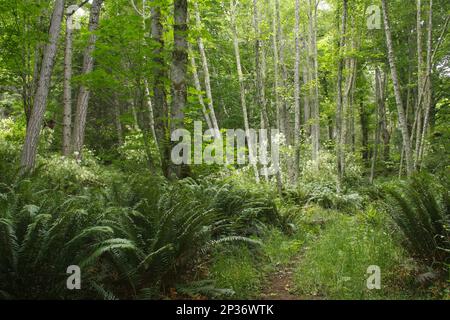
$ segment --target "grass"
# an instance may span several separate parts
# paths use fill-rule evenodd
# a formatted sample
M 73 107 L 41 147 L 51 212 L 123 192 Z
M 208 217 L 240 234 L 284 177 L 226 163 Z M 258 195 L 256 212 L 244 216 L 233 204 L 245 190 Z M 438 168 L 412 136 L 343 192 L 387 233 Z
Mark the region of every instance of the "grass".
M 388 233 L 380 217 L 361 215 L 354 217 L 347 217 L 343 216 L 339 219 L 334 221 L 328 226 L 319 240 L 311 244 L 304 256 L 300 266 L 296 269 L 295 280 L 296 289 L 299 294 L 316 295 L 331 299 L 377 299 L 403 296 L 398 290 L 399 286 L 398 280 L 402 277 L 402 271 L 399 267 L 405 260 L 404 250 L 397 244 L 392 235 Z M 368 290 L 366 284 L 367 270 L 370 265 L 378 265 L 381 270 L 381 290 Z
M 230 289 L 233 293 L 230 297 L 234 299 L 241 299 L 258 298 L 267 282 L 271 273 L 277 269 L 290 263 L 295 256 L 298 255 L 304 242 L 299 232 L 293 235 L 288 235 L 284 233 L 277 228 L 268 228 L 264 232 L 260 239 L 263 244 L 258 250 L 252 249 L 245 245 L 231 245 L 218 247 L 214 252 L 210 269 L 210 277 L 214 282 L 217 288 Z M 221 296 L 222 299 L 227 296 Z
M 223 247 L 215 252 L 212 265 L 210 271 L 210 275 L 215 281 L 217 287 L 231 289 L 234 293 L 232 298 L 242 299 L 247 298 L 254 298 L 258 296 L 263 284 L 263 272 L 258 268 L 258 264 L 254 255 L 247 247 L 242 245 L 243 246 Z
M 285 265 L 289 263 L 292 259 L 292 258 L 298 254 L 305 240 L 296 237 L 299 235 L 295 235 L 291 237 L 288 236 L 277 229 L 273 229 L 266 233 L 264 240 L 265 244 L 263 248 L 264 255 L 266 256 L 269 261 L 268 268 L 273 269 L 281 265 Z

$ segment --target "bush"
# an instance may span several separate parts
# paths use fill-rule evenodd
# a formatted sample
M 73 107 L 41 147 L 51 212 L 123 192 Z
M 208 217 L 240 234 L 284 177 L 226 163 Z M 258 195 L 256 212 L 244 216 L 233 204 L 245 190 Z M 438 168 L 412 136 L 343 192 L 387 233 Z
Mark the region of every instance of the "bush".
M 250 219 L 254 216 L 245 216 L 245 210 L 252 207 L 245 204 L 246 198 L 239 202 L 242 211 L 227 216 L 220 208 L 218 200 L 224 195 L 223 190 L 207 183 L 201 184 L 191 180 L 170 183 L 160 177 L 147 174 L 131 174 L 126 176 L 111 169 L 100 168 L 94 161 L 87 159 L 80 164 L 75 161 L 55 156 L 50 156 L 41 161 L 41 166 L 32 173 L 21 178 L 12 176 L 0 186 L 0 295 L 5 298 L 21 298 L 25 299 L 46 298 L 157 298 L 184 278 L 215 245 L 226 242 L 255 242 L 240 236 L 241 221 L 238 214 L 242 214 L 243 219 Z M 65 286 L 66 270 L 69 265 L 79 265 L 82 269 L 83 291 L 68 291 Z M 257 207 L 254 211 L 265 213 L 264 208 Z
M 219 184 L 219 188 L 215 196 L 211 198 L 213 201 L 211 205 L 218 212 L 230 220 L 230 228 L 242 235 L 261 234 L 261 227 L 265 224 L 275 226 L 282 227 L 282 218 L 279 213 L 273 197 L 270 196 L 271 192 L 262 187 L 256 186 L 250 187 L 232 182 Z
M 413 256 L 420 259 L 430 266 L 442 268 L 449 263 L 450 253 L 450 198 L 449 189 L 445 182 L 441 183 L 434 177 L 422 174 L 413 177 L 406 182 L 388 189 L 388 195 L 389 211 L 393 219 L 404 235 L 406 247 Z

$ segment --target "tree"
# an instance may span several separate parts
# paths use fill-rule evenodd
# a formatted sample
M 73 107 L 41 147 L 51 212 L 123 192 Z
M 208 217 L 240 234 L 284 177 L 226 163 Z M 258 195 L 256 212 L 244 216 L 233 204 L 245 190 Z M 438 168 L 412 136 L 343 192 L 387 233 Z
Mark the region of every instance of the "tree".
M 78 95 L 73 133 L 73 149 L 78 159 L 81 159 L 84 142 L 87 112 L 90 95 L 90 91 L 87 85 L 82 84 L 80 87 Z M 103 0 L 93 0 L 90 12 L 89 27 L 90 36 L 88 41 L 88 45 L 84 53 L 82 74 L 85 76 L 90 74 L 93 70 L 94 66 L 94 59 L 93 54 L 95 47 L 97 36 L 95 33 L 99 25 L 100 13 Z
M 258 0 L 253 0 L 253 24 L 255 35 L 255 60 L 256 82 L 257 101 L 261 109 L 261 121 L 263 125 L 263 128 L 270 127 L 270 124 L 267 109 L 267 102 L 265 93 L 265 89 L 264 68 L 265 61 L 263 49 L 263 42 L 261 39 L 260 22 L 260 18 L 258 4 Z
M 403 141 L 403 145 L 405 152 L 406 167 L 408 176 L 410 176 L 414 171 L 414 167 L 411 144 L 411 140 L 409 135 L 409 131 L 407 123 L 406 116 L 401 95 L 401 90 L 397 71 L 396 62 L 396 58 L 393 46 L 390 26 L 390 22 L 386 0 L 382 0 L 382 7 L 384 18 L 384 25 L 387 49 L 388 49 L 388 58 L 391 71 L 391 75 L 393 83 L 394 92 L 399 120 L 399 125 L 401 130 Z
M 425 139 L 428 128 L 432 103 L 432 93 L 431 78 L 433 54 L 432 53 L 432 45 L 433 23 L 433 0 L 429 0 L 428 32 L 427 45 L 426 68 L 426 77 L 427 81 L 425 83 L 421 83 L 425 86 L 425 90 L 424 94 L 426 98 L 425 100 L 423 128 L 421 132 L 421 137 L 417 136 L 418 144 L 416 144 L 416 166 L 420 166 L 421 159 L 423 155 L 423 152 L 425 143 Z
M 64 9 L 65 0 L 56 0 L 53 11 L 49 32 L 49 43 L 45 46 L 37 89 L 35 94 L 33 106 L 30 119 L 28 123 L 25 141 L 22 152 L 21 161 L 22 172 L 33 169 L 35 164 L 37 149 L 45 111 L 46 109 L 51 77 L 53 70 L 58 43 Z
M 204 78 L 205 84 L 206 94 L 208 101 L 209 114 L 214 129 L 217 137 L 219 138 L 221 137 L 220 130 L 216 116 L 215 112 L 211 87 L 210 73 L 205 49 L 202 37 L 200 35 L 197 39 L 204 74 Z M 196 23 L 198 28 L 202 27 L 201 26 L 201 18 L 198 3 L 196 0 L 194 3 Z
M 70 7 L 67 9 L 66 24 L 65 51 L 64 60 L 64 99 L 63 122 L 63 149 L 62 151 L 64 156 L 68 156 L 70 154 L 71 140 L 71 136 L 72 98 L 72 89 L 71 85 L 72 73 L 72 46 L 73 14 L 76 11 L 77 7 Z
M 174 45 L 171 69 L 172 98 L 171 113 L 171 131 L 184 127 L 184 110 L 187 100 L 187 87 L 186 80 L 187 76 L 188 54 L 188 48 L 187 33 L 188 29 L 187 20 L 188 13 L 187 0 L 174 0 Z M 169 166 L 168 178 L 174 175 L 180 178 L 182 174 L 181 167 Z
M 424 72 L 423 67 L 422 37 L 422 27 L 421 4 L 421 0 L 417 0 L 417 21 L 416 25 L 417 43 L 417 75 L 418 79 L 417 84 L 417 94 L 419 98 L 422 95 L 423 77 Z M 419 154 L 420 146 L 420 140 L 422 125 L 421 126 L 422 116 L 422 107 L 419 103 L 419 99 L 417 99 L 415 110 L 416 134 L 416 149 L 414 162 L 414 166 L 417 167 L 418 158 Z
M 280 97 L 280 93 L 279 60 L 279 39 L 278 28 L 279 6 L 279 0 L 273 0 L 272 25 L 272 44 L 273 56 L 274 78 L 274 86 L 275 102 L 277 118 L 277 126 L 282 133 L 286 133 L 286 114 L 282 107 L 282 102 Z
M 300 119 L 301 115 L 300 114 L 300 1 L 296 0 L 295 5 L 295 56 L 294 79 L 294 102 L 295 106 L 294 108 L 295 116 L 294 124 L 295 122 L 294 133 L 295 156 L 294 161 L 294 181 L 298 182 L 300 166 L 300 136 L 301 132 L 300 124 L 301 126 Z
M 348 0 L 343 0 L 343 7 L 340 36 L 339 49 L 338 74 L 337 75 L 337 99 L 336 122 L 336 129 L 337 133 L 336 138 L 336 155 L 337 159 L 338 181 L 337 188 L 339 192 L 342 187 L 342 181 L 344 177 L 345 171 L 345 157 L 344 148 L 343 144 L 345 140 L 344 133 L 344 118 L 345 116 L 343 110 L 343 78 L 344 60 L 343 55 L 346 38 L 346 30 L 348 6 Z
M 197 66 L 194 54 L 189 44 L 189 56 L 190 56 L 192 72 L 194 80 L 194 84 L 196 89 L 198 93 L 198 98 L 199 102 L 202 107 L 202 112 L 209 129 L 214 130 L 215 129 L 213 125 L 209 114 L 207 109 L 203 98 L 202 89 L 198 73 Z
M 312 159 L 317 169 L 319 165 L 320 131 L 320 112 L 319 108 L 320 104 L 319 97 L 319 87 L 318 64 L 317 37 L 317 8 L 319 4 L 319 1 L 313 0 L 309 0 L 309 28 L 311 43 L 310 47 L 311 51 L 312 69 L 314 93 L 312 102 L 311 115 L 313 121 L 311 129 L 312 147 Z
M 155 127 L 159 148 L 160 160 L 163 173 L 167 176 L 170 158 L 169 141 L 168 114 L 167 91 L 166 93 L 165 81 L 167 78 L 167 71 L 165 67 L 164 50 L 165 46 L 164 37 L 164 32 L 162 22 L 161 4 L 157 0 L 153 0 L 151 11 L 151 36 L 154 48 L 152 53 L 153 59 L 152 69 L 153 83 L 153 100 Z
M 240 51 L 239 47 L 238 34 L 236 20 L 236 13 L 238 2 L 238 0 L 230 0 L 230 10 L 231 24 L 233 35 L 233 45 L 235 54 L 236 64 L 239 82 L 240 92 L 240 99 L 242 111 L 243 112 L 244 124 L 249 152 L 250 163 L 252 164 L 254 171 L 256 181 L 259 182 L 259 172 L 256 163 L 256 156 L 254 147 L 252 139 L 250 135 L 250 128 L 248 118 L 248 113 L 246 101 L 246 94 L 243 71 L 242 71 Z

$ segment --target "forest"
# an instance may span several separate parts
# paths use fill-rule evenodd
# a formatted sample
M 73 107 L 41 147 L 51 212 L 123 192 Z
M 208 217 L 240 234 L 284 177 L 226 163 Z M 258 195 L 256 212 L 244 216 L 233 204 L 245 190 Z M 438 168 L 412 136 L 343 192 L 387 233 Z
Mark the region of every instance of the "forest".
M 450 300 L 450 40 L 449 36 L 450 1 L 441 0 L 0 0 L 0 300 L 421 300 Z

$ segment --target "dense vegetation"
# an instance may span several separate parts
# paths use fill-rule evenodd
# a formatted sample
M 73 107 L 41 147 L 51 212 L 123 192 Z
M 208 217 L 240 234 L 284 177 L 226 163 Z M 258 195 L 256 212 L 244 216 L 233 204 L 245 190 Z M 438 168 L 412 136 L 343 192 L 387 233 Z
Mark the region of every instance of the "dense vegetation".
M 0 0 L 0 299 L 251 299 L 255 298 L 332 299 L 450 299 L 450 245 L 450 111 L 449 2 L 444 0 L 389 1 L 349 0 L 100 0 L 86 1 L 42 0 Z M 233 150 L 232 158 L 256 156 L 253 147 L 263 142 L 251 138 L 250 129 L 278 129 L 269 140 L 269 153 L 279 152 L 279 159 L 271 158 L 274 173 L 266 171 L 267 163 L 220 163 L 229 155 L 222 152 L 231 142 L 210 148 L 232 128 L 245 131 L 245 150 Z M 213 164 L 176 163 L 173 152 L 179 140 L 170 138 L 175 129 L 184 129 L 193 134 L 199 120 L 212 133 L 201 141 L 200 152 L 213 154 Z M 68 266 L 81 267 L 81 290 L 67 289 Z M 373 265 L 381 271 L 381 288 L 374 289 L 367 286 Z M 196 158 L 195 151 L 184 159 Z

